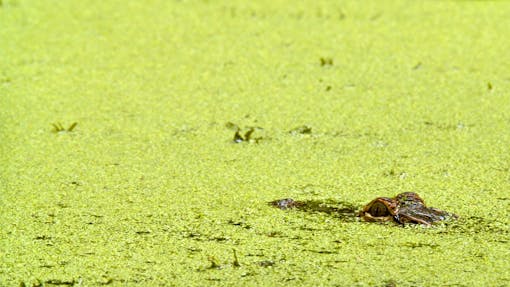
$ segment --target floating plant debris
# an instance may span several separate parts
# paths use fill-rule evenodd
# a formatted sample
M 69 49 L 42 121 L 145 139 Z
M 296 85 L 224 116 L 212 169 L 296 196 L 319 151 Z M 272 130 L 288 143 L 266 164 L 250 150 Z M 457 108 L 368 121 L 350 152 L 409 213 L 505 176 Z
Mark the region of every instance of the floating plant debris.
M 331 58 L 326 57 L 322 57 L 321 59 L 320 57 L 320 65 L 323 66 L 332 66 L 333 64 L 333 59 Z
M 71 124 L 67 129 L 63 127 L 64 126 L 60 123 L 52 123 L 53 129 L 52 131 L 55 133 L 68 132 L 72 132 L 77 125 L 79 123 L 75 122 Z
M 233 123 L 229 122 L 224 125 L 228 128 L 232 130 L 236 133 L 234 133 L 233 142 L 236 143 L 248 142 L 253 143 L 257 143 L 264 138 L 259 136 L 257 137 L 253 136 L 254 132 L 257 130 L 262 130 L 262 128 L 260 127 L 255 127 L 251 126 L 244 128 L 246 129 L 242 129 L 237 125 Z
M 299 202 L 294 201 L 292 198 L 286 198 L 284 199 L 277 200 L 270 202 L 271 205 L 283 210 L 291 208 L 293 208 L 303 205 Z
M 306 125 L 302 125 L 302 126 L 297 127 L 289 131 L 290 134 L 293 135 L 304 134 L 302 135 L 308 134 L 312 134 L 312 128 Z

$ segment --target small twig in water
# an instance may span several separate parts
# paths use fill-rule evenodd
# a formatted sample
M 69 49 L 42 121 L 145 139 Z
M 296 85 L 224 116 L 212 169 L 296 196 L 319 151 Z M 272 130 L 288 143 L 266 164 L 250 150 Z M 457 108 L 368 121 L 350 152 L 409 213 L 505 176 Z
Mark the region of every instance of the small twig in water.
M 236 251 L 237 250 L 233 249 L 233 253 L 234 257 L 233 266 L 236 267 L 240 267 L 241 265 L 239 261 L 237 256 Z

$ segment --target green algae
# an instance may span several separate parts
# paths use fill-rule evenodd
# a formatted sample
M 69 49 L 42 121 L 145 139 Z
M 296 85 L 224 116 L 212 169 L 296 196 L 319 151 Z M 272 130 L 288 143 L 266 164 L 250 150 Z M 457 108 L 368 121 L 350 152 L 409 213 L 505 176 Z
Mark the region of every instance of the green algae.
M 504 60 L 508 45 L 508 3 L 476 1 L 319 1 L 289 4 L 285 1 L 259 1 L 252 3 L 209 1 L 1 1 L 0 8 L 0 152 L 0 286 L 44 285 L 111 286 L 297 285 L 302 286 L 504 286 L 510 280 L 509 247 L 510 93 L 509 67 Z M 429 228 L 360 222 L 353 212 L 377 196 L 391 196 L 404 191 L 417 191 L 429 205 L 458 214 L 460 220 Z M 315 208 L 281 211 L 266 203 L 286 196 L 308 203 Z M 242 129 L 242 137 L 254 126 L 261 141 L 234 143 L 230 122 Z M 52 132 L 52 123 L 74 124 L 79 123 L 71 132 Z

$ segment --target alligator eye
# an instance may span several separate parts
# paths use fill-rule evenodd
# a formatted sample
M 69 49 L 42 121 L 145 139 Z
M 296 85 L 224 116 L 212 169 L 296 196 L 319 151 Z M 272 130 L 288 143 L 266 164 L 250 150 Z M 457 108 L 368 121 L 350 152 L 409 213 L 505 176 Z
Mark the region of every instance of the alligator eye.
M 369 214 L 375 217 L 380 217 L 387 216 L 391 215 L 389 211 L 387 206 L 384 203 L 380 202 L 374 202 L 368 211 Z

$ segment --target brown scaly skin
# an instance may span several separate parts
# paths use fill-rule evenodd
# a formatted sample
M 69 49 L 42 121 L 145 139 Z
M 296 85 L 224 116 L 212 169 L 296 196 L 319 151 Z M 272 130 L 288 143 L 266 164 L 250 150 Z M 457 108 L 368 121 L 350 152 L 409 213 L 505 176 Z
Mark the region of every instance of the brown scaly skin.
M 451 217 L 456 218 L 457 216 L 435 208 L 430 208 L 425 205 L 424 201 L 420 198 L 418 194 L 411 192 L 407 192 L 396 195 L 394 198 L 380 197 L 375 199 L 368 204 L 360 211 L 359 216 L 366 221 L 375 222 L 394 221 L 401 224 L 413 223 L 428 226 L 435 222 L 443 220 L 451 216 Z

